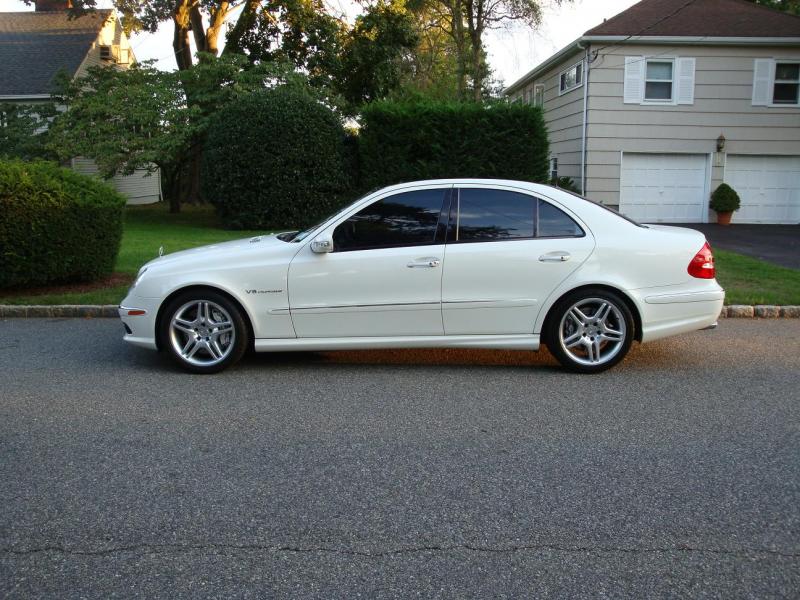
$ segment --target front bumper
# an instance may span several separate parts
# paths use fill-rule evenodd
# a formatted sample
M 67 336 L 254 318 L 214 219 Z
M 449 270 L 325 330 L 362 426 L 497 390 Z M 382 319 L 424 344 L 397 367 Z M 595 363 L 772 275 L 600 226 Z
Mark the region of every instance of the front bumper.
M 124 341 L 140 347 L 151 349 L 157 349 L 156 336 L 156 321 L 159 304 L 159 299 L 138 297 L 130 293 L 122 302 L 118 308 L 118 312 L 125 329 Z

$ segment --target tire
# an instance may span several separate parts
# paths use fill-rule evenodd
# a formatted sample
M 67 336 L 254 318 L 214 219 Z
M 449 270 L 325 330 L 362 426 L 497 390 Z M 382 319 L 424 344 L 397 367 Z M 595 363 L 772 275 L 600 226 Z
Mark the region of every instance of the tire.
M 171 300 L 164 309 L 159 326 L 159 333 L 163 348 L 179 366 L 190 372 L 204 374 L 216 373 L 238 362 L 251 344 L 249 330 L 239 307 L 224 295 L 213 290 L 196 289 L 180 294 Z
M 634 319 L 626 302 L 618 294 L 606 290 L 589 288 L 573 292 L 558 301 L 549 314 L 545 327 L 544 338 L 549 349 L 562 366 L 571 371 L 582 373 L 597 373 L 607 370 L 621 361 L 629 350 L 636 333 Z

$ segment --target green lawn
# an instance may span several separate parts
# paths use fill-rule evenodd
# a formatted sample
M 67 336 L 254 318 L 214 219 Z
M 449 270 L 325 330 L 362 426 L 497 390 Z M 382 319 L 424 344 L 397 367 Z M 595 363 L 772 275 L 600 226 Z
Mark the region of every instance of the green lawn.
M 761 304 L 784 305 L 800 305 L 800 271 L 779 266 L 733 252 L 715 249 L 714 253 L 717 271 L 717 279 L 726 291 L 726 304 Z
M 211 207 L 184 207 L 183 212 L 177 215 L 169 214 L 164 204 L 126 208 L 125 230 L 115 270 L 124 279 L 109 287 L 87 291 L 36 293 L 35 289 L 19 294 L 0 296 L 0 304 L 117 304 L 124 296 L 131 281 L 142 264 L 157 256 L 159 246 L 163 245 L 166 253 L 207 244 L 257 235 L 260 231 L 232 231 L 221 229 Z M 715 250 L 717 278 L 726 291 L 726 304 L 761 304 L 800 305 L 800 271 L 776 266 L 757 259 L 722 250 Z
M 125 295 L 130 283 L 142 265 L 157 256 L 159 247 L 163 245 L 165 254 L 176 251 L 217 242 L 248 237 L 265 232 L 224 230 L 220 228 L 212 206 L 184 206 L 180 214 L 175 215 L 168 213 L 168 207 L 163 203 L 145 206 L 131 206 L 126 208 L 124 232 L 120 251 L 115 268 L 115 272 L 127 275 L 129 280 L 118 285 L 90 291 L 76 292 L 38 293 L 34 291 L 8 296 L 0 295 L 0 304 L 118 304 Z

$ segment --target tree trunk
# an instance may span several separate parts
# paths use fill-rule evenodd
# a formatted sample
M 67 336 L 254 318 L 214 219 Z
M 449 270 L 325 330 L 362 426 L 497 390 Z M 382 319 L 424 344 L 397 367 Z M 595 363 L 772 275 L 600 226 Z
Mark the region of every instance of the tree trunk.
M 192 57 L 189 37 L 189 33 L 191 21 L 190 14 L 189 0 L 177 0 L 173 17 L 174 28 L 173 47 L 177 65 L 179 70 L 184 70 L 189 69 L 192 65 Z
M 246 32 L 252 29 L 256 22 L 258 7 L 259 9 L 262 0 L 248 0 L 243 9 L 233 28 L 229 30 L 225 47 L 222 54 L 243 54 L 242 42 L 242 38 Z
M 481 102 L 483 90 L 482 88 L 483 82 L 483 55 L 480 37 L 476 40 L 474 34 L 471 40 L 473 76 L 473 100 L 476 102 Z
M 205 51 L 215 56 L 219 56 L 219 36 L 224 26 L 230 7 L 230 3 L 226 0 L 222 0 L 216 9 L 211 12 L 209 25 L 206 31 L 205 38 Z

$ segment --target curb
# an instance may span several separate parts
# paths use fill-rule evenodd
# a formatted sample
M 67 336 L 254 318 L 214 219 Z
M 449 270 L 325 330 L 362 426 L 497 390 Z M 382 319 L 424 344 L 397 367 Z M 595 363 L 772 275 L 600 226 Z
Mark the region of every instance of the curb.
M 115 318 L 119 316 L 117 305 L 0 305 L 0 318 Z
M 114 305 L 0 305 L 0 318 L 118 318 L 118 307 Z M 762 305 L 724 305 L 719 318 L 800 318 L 800 305 L 788 306 Z

